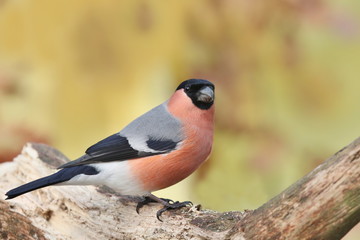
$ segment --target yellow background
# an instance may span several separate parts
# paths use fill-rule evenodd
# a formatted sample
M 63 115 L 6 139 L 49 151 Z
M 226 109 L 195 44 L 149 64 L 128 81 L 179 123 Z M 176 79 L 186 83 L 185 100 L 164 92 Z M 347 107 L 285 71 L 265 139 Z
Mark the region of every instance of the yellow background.
M 204 78 L 214 82 L 216 86 L 216 131 L 212 158 L 189 179 L 157 194 L 163 197 L 200 202 L 205 207 L 221 211 L 251 209 L 259 206 L 314 168 L 328 157 L 360 135 L 360 83 L 358 73 L 360 58 L 360 2 L 355 0 L 333 1 L 315 1 L 283 0 L 279 1 L 213 0 L 153 1 L 139 0 L 117 1 L 61 0 L 45 1 L 4 0 L 0 5 L 0 159 L 9 160 L 18 153 L 25 141 L 42 141 L 56 147 L 72 159 L 81 155 L 88 146 L 119 130 L 139 115 L 166 100 L 181 81 L 190 78 Z M 355 228 L 345 239 L 357 239 L 360 234 Z

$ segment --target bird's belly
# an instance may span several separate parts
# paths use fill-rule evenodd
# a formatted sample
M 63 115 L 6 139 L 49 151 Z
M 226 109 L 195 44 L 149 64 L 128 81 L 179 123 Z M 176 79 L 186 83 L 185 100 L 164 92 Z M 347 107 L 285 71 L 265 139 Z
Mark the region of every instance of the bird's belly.
M 212 145 L 212 131 L 209 131 L 205 136 L 197 134 L 195 138 L 189 138 L 193 141 L 185 141 L 178 151 L 176 150 L 167 154 L 158 155 L 144 158 L 131 160 L 129 161 L 130 169 L 142 185 L 144 189 L 150 192 L 168 187 L 182 180 L 187 177 L 192 173 L 207 159 L 210 154 Z
M 119 161 L 121 162 L 114 161 L 116 162 L 100 163 L 90 164 L 98 170 L 99 170 L 99 174 L 95 175 L 85 175 L 81 174 L 81 178 L 76 179 L 77 183 L 82 180 L 87 185 L 91 184 L 96 185 L 102 184 L 106 185 L 122 195 L 127 195 L 140 196 L 144 195 L 148 193 L 148 191 L 144 190 L 138 179 L 134 176 L 130 170 L 129 163 L 128 161 Z

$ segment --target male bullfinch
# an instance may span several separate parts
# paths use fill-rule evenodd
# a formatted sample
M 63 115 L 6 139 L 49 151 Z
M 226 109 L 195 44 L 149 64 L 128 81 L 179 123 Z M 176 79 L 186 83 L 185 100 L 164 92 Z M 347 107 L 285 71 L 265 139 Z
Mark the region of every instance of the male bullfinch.
M 137 118 L 119 132 L 108 137 L 88 148 L 83 156 L 59 167 L 59 171 L 51 175 L 20 186 L 7 192 L 7 199 L 11 199 L 28 192 L 51 185 L 106 185 L 122 195 L 143 196 L 145 200 L 137 204 L 137 213 L 141 207 L 150 202 L 159 202 L 165 206 L 157 212 L 157 219 L 165 210 L 183 207 L 192 202 L 174 202 L 170 200 L 156 197 L 151 192 L 168 187 L 184 179 L 197 169 L 209 156 L 212 147 L 214 118 L 214 86 L 210 81 L 199 79 L 190 79 L 180 84 L 173 95 L 168 100 Z

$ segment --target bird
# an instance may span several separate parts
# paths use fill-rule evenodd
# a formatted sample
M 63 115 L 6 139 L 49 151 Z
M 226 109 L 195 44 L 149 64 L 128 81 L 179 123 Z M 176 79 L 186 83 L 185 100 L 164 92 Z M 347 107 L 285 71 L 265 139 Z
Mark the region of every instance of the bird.
M 154 196 L 152 192 L 174 185 L 187 177 L 209 158 L 212 148 L 214 128 L 215 98 L 215 85 L 209 81 L 202 79 L 188 79 L 180 84 L 169 99 L 145 113 L 131 122 L 120 131 L 98 142 L 87 149 L 84 155 L 75 160 L 66 163 L 60 166 L 58 171 L 53 174 L 22 185 L 7 192 L 7 200 L 37 189 L 53 185 L 105 185 L 121 195 L 127 195 L 141 197 L 142 201 L 138 202 L 136 208 L 137 214 L 144 205 L 153 202 L 157 202 L 163 205 L 163 208 L 157 211 L 156 216 L 161 221 L 160 215 L 167 210 L 180 208 L 193 204 L 189 201 L 180 202 Z

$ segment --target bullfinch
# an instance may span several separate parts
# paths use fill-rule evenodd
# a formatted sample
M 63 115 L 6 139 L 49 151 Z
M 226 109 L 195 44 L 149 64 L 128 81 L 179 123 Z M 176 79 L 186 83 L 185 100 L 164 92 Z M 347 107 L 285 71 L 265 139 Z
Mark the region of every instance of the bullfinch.
M 139 202 L 136 208 L 137 213 L 143 205 L 152 202 L 160 202 L 164 207 L 157 212 L 158 220 L 164 211 L 183 207 L 192 203 L 188 201 L 182 202 L 175 202 L 171 200 L 157 197 L 150 192 L 168 187 L 184 179 L 196 170 L 209 156 L 212 148 L 214 121 L 214 86 L 210 81 L 199 79 L 190 79 L 180 83 L 175 92 L 168 100 L 137 118 L 120 131 L 102 140 L 88 148 L 84 155 L 59 167 L 59 171 L 51 175 L 20 186 L 7 192 L 7 199 L 11 199 L 28 192 L 51 185 L 105 185 L 122 195 L 141 196 L 144 200 Z

